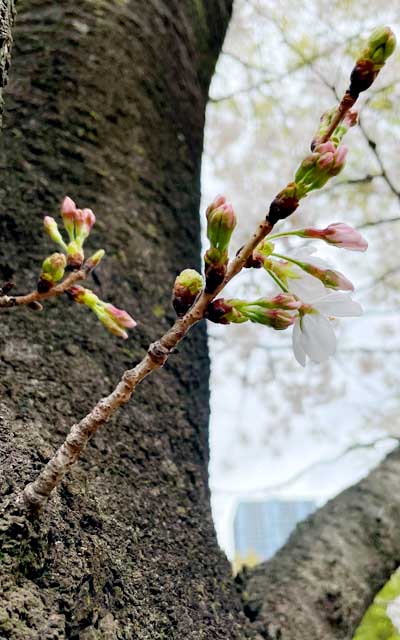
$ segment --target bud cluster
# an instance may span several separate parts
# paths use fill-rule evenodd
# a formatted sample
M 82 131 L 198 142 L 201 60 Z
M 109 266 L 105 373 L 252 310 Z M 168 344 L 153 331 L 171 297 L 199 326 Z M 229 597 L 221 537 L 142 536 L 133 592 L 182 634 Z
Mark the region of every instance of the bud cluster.
M 328 181 L 332 177 L 336 176 L 343 168 L 348 149 L 345 145 L 336 147 L 333 141 L 329 141 L 324 143 L 316 145 L 313 152 L 302 161 L 295 175 L 295 181 L 302 196 L 303 197 L 313 190 L 322 188 Z
M 70 243 L 66 244 L 58 228 L 57 222 L 51 217 L 47 215 L 44 219 L 44 228 L 53 241 L 57 243 L 67 255 L 67 265 L 70 270 L 78 269 L 82 266 L 84 258 L 83 245 L 90 233 L 96 219 L 92 210 L 87 208 L 82 210 L 77 208 L 74 201 L 67 196 L 62 202 L 61 211 L 64 227 L 68 234 Z
M 71 198 L 65 197 L 61 206 L 61 214 L 64 226 L 69 238 L 68 245 L 64 240 L 56 222 L 51 216 L 44 217 L 44 227 L 51 239 L 59 245 L 64 253 L 54 253 L 44 260 L 37 287 L 38 293 L 47 293 L 58 282 L 64 277 L 66 271 L 76 271 L 83 266 L 83 274 L 81 279 L 85 277 L 97 267 L 105 254 L 103 249 L 98 250 L 84 262 L 84 255 L 83 246 L 91 231 L 96 219 L 92 209 L 78 209 Z M 129 336 L 125 330 L 133 327 L 137 324 L 128 313 L 102 301 L 90 290 L 78 285 L 69 286 L 65 280 L 66 284 L 62 291 L 66 292 L 72 300 L 91 309 L 107 329 L 115 335 L 125 339 Z
M 286 329 L 293 324 L 298 310 L 302 304 L 291 294 L 283 293 L 271 298 L 260 298 L 254 301 L 248 301 L 237 299 L 226 300 L 224 299 L 218 299 L 209 305 L 207 311 L 207 318 L 213 322 L 218 324 L 241 323 L 248 321 L 268 326 L 276 330 L 282 330 Z
M 269 222 L 273 225 L 289 216 L 297 209 L 300 200 L 306 196 L 311 191 L 322 188 L 330 178 L 337 175 L 343 168 L 348 149 L 345 145 L 338 145 L 353 120 L 355 116 L 349 116 L 347 121 L 342 127 L 337 127 L 335 139 L 322 143 L 313 144 L 313 151 L 301 163 L 295 174 L 294 182 L 289 183 L 275 198 L 271 204 L 268 215 Z M 323 125 L 322 130 L 328 127 L 329 115 Z

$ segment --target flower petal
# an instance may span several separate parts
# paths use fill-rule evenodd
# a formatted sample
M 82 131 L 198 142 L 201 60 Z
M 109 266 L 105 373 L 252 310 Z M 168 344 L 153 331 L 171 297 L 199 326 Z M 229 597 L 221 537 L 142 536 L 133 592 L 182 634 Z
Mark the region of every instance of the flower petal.
M 302 343 L 302 335 L 300 325 L 300 319 L 294 323 L 292 337 L 292 341 L 293 351 L 296 359 L 301 366 L 305 367 L 306 363 L 306 355 Z
M 322 362 L 326 360 L 335 353 L 336 347 L 336 336 L 329 320 L 324 316 L 318 313 L 311 313 L 304 316 L 302 320 L 303 347 L 307 355 L 315 362 Z
M 352 299 L 349 293 L 335 292 L 324 297 L 313 301 L 312 306 L 320 312 L 326 315 L 330 315 L 338 317 L 347 317 L 360 316 L 362 313 L 362 308 L 360 304 Z
M 301 299 L 306 302 L 317 299 L 326 295 L 327 291 L 321 281 L 306 273 L 296 266 L 295 271 L 299 278 L 291 278 L 288 283 L 289 285 L 290 291 Z

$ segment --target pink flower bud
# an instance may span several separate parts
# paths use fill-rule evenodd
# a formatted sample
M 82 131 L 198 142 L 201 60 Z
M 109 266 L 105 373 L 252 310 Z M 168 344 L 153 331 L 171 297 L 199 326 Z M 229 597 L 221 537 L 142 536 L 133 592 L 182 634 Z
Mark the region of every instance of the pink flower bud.
M 64 217 L 64 215 L 69 215 L 74 214 L 76 210 L 76 206 L 75 203 L 70 197 L 66 196 L 63 201 L 61 207 L 61 213 Z
M 121 327 L 128 328 L 134 328 L 137 324 L 135 320 L 125 311 L 118 308 L 111 304 L 106 304 L 105 307 L 106 312 L 115 322 L 117 324 Z
M 279 308 L 285 310 L 296 310 L 300 308 L 302 303 L 290 293 L 280 293 L 270 300 L 271 305 L 276 308 Z
M 350 226 L 343 223 L 333 223 L 324 230 L 324 240 L 337 246 L 356 251 L 365 251 L 368 247 L 368 243 L 364 237 L 355 229 Z
M 301 268 L 308 273 L 322 282 L 326 287 L 338 290 L 343 290 L 354 291 L 354 286 L 341 272 L 330 269 L 323 269 L 308 263 L 298 263 Z
M 328 142 L 318 145 L 315 150 L 320 156 L 317 163 L 318 167 L 331 176 L 337 175 L 343 167 L 348 150 L 347 146 L 342 145 L 337 148 L 334 146 L 332 142 L 328 141 Z
M 319 238 L 330 244 L 343 248 L 355 251 L 365 251 L 368 247 L 368 243 L 364 237 L 355 229 L 344 223 L 333 223 L 326 228 L 321 230 L 310 228 L 306 229 L 301 233 L 302 237 Z
M 335 145 L 329 140 L 325 142 L 320 144 L 316 147 L 315 152 L 317 152 L 321 154 L 330 153 L 335 154 L 336 150 L 336 149 Z
M 226 203 L 226 198 L 224 195 L 218 194 L 211 203 L 206 210 L 206 215 L 208 219 L 209 212 L 213 211 L 214 209 L 218 208 Z
M 86 208 L 82 210 L 84 224 L 86 225 L 90 232 L 96 220 L 96 218 L 92 210 L 87 208 Z
M 105 327 L 113 334 L 124 339 L 128 339 L 128 335 L 124 328 L 132 328 L 136 326 L 136 322 L 126 311 L 119 309 L 110 303 L 106 303 L 99 299 L 94 292 L 78 285 L 73 285 L 67 292 L 75 302 L 85 305 L 93 311 Z

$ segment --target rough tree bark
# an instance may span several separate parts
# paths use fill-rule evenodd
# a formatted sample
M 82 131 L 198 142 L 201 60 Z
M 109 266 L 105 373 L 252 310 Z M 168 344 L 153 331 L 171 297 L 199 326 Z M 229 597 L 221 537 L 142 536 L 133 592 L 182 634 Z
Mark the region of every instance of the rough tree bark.
M 3 102 L 3 91 L 7 83 L 8 73 L 11 55 L 12 37 L 12 29 L 15 11 L 15 5 L 14 0 L 0 0 L 0 130 L 2 124 Z
M 15 36 L 15 46 L 0 164 L 0 276 L 5 280 L 14 277 L 21 292 L 34 285 L 40 262 L 53 248 L 40 230 L 42 215 L 51 214 L 65 193 L 94 210 L 99 218 L 90 242 L 93 249 L 104 245 L 109 255 L 99 272 L 101 296 L 128 309 L 141 323 L 127 343 L 116 342 L 84 309 L 55 301 L 48 304 L 44 315 L 20 309 L 2 314 L 0 354 L 1 557 L 0 594 L 0 636 L 14 640 L 99 639 L 180 640 L 266 638 L 309 640 L 348 638 L 367 604 L 400 559 L 399 539 L 400 483 L 396 472 L 400 453 L 393 454 L 369 479 L 340 496 L 300 528 L 283 551 L 240 583 L 245 613 L 223 555 L 218 551 L 211 520 L 207 482 L 208 361 L 204 327 L 198 327 L 180 349 L 179 356 L 139 388 L 133 400 L 93 440 L 80 464 L 70 473 L 38 522 L 30 519 L 14 505 L 16 495 L 46 461 L 64 437 L 71 422 L 85 414 L 99 396 L 109 391 L 123 369 L 133 364 L 174 319 L 168 301 L 175 273 L 185 266 L 199 266 L 199 175 L 205 106 L 209 82 L 229 17 L 231 0 L 71 0 L 62 4 L 43 0 L 21 0 Z
M 19 291 L 34 286 L 41 260 L 54 249 L 42 231 L 42 216 L 51 213 L 66 192 L 83 206 L 91 206 L 98 216 L 91 247 L 106 247 L 109 257 L 99 271 L 101 297 L 127 309 L 141 323 L 127 343 L 112 338 L 84 309 L 55 300 L 42 315 L 27 311 L 1 314 L 1 492 L 3 496 L 0 636 L 13 639 L 92 638 L 187 639 L 241 637 L 244 618 L 226 560 L 218 549 L 212 525 L 207 482 L 208 359 L 204 326 L 197 328 L 162 372 L 143 384 L 132 401 L 95 439 L 39 522 L 32 523 L 18 513 L 9 514 L 16 494 L 36 473 L 64 437 L 72 421 L 86 413 L 96 399 L 110 390 L 122 371 L 136 362 L 148 347 L 174 320 L 169 298 L 176 273 L 186 266 L 199 267 L 199 181 L 205 106 L 209 82 L 230 15 L 230 0 L 129 0 L 72 0 L 60 3 L 41 0 L 19 2 L 1 153 L 0 196 L 1 228 L 0 277 L 17 279 Z

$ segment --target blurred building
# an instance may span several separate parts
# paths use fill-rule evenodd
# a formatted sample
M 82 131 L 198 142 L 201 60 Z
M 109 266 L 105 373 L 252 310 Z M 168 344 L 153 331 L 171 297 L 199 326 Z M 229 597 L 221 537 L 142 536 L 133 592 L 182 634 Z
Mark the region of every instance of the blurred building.
M 260 562 L 269 558 L 285 543 L 297 524 L 317 509 L 317 501 L 303 499 L 282 499 L 276 498 L 263 501 L 242 501 L 238 503 L 233 521 L 233 527 L 235 555 L 244 558 L 254 555 Z

